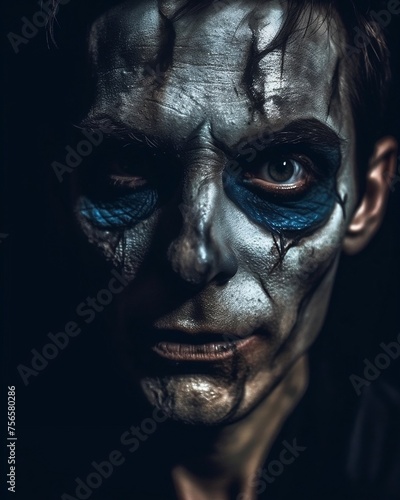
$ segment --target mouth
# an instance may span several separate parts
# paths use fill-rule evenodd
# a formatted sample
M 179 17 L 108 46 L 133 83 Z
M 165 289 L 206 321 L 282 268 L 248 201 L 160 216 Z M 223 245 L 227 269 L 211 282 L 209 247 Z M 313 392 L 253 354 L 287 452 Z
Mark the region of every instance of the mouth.
M 200 361 L 204 362 L 225 360 L 239 353 L 250 346 L 254 341 L 257 335 L 250 335 L 243 338 L 236 335 L 207 333 L 190 334 L 178 331 L 168 330 L 158 330 L 149 337 L 149 344 L 152 351 L 157 355 L 165 359 L 173 361 Z

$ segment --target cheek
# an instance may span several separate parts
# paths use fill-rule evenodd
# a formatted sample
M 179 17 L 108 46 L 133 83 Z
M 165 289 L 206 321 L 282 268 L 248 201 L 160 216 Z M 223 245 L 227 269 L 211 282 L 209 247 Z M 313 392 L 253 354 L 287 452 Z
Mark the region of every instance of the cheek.
M 242 260 L 248 267 L 248 274 L 256 277 L 268 297 L 264 316 L 267 329 L 272 332 L 276 332 L 277 343 L 281 344 L 298 328 L 300 323 L 305 321 L 309 323 L 312 316 L 315 323 L 319 317 L 324 315 L 324 310 L 311 306 L 313 295 L 319 295 L 319 300 L 327 304 L 333 283 L 332 271 L 340 254 L 342 241 L 346 228 L 346 221 L 340 206 L 337 204 L 327 223 L 312 235 L 297 241 L 274 239 L 259 228 L 252 227 L 252 239 L 242 237 L 243 241 L 253 241 L 251 246 L 241 246 Z M 322 294 L 320 286 L 324 283 L 329 283 Z M 310 334 L 314 336 L 314 326 L 312 326 Z M 307 331 L 303 335 L 310 335 Z
M 324 288 L 326 297 L 320 297 L 321 301 L 328 302 L 330 293 L 333 283 L 334 275 L 328 279 L 327 275 L 336 264 L 340 255 L 342 244 L 356 201 L 356 189 L 353 165 L 353 154 L 350 150 L 344 158 L 343 165 L 338 174 L 334 189 L 329 189 L 329 203 L 323 203 L 325 208 L 330 207 L 324 224 L 309 235 L 293 240 L 288 237 L 282 236 L 273 237 L 259 228 L 255 231 L 253 225 L 253 242 L 251 258 L 246 247 L 242 247 L 250 264 L 250 271 L 254 276 L 259 276 L 263 286 L 270 296 L 271 307 L 274 324 L 283 337 L 287 336 L 299 319 L 300 308 L 307 302 L 311 302 L 312 295 L 322 293 L 317 289 L 325 281 L 330 281 L 329 288 Z M 318 315 L 318 311 L 310 311 L 306 314 Z

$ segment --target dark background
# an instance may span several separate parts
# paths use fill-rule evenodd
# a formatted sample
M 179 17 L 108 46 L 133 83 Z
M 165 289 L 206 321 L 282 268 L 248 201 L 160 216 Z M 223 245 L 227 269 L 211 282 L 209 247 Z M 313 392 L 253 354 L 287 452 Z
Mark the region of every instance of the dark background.
M 132 392 L 120 372 L 107 344 L 101 313 L 41 372 L 24 385 L 17 371 L 18 364 L 29 366 L 33 348 L 40 350 L 48 341 L 47 334 L 63 330 L 68 321 L 78 320 L 75 309 L 80 302 L 106 285 L 109 278 L 97 265 L 96 257 L 79 245 L 79 237 L 69 217 L 65 183 L 59 184 L 51 167 L 52 161 L 65 159 L 65 145 L 74 144 L 70 139 L 73 104 L 68 96 L 72 86 L 84 99 L 88 91 L 82 84 L 63 48 L 64 36 L 78 47 L 79 34 L 84 26 L 83 18 L 77 17 L 71 3 L 64 6 L 56 38 L 61 42 L 58 49 L 49 41 L 44 28 L 15 54 L 6 37 L 9 32 L 20 33 L 23 15 L 30 19 L 39 8 L 36 2 L 24 0 L 1 6 L 3 51 L 2 122 L 2 217 L 0 232 L 9 235 L 0 241 L 0 252 L 3 258 L 2 321 L 5 334 L 2 346 L 2 432 L 6 427 L 6 386 L 15 384 L 17 406 L 17 499 L 58 500 L 65 491 L 73 495 L 77 475 L 83 479 L 92 471 L 90 462 L 105 460 L 112 450 L 121 449 L 120 436 L 130 425 L 139 423 L 148 410 Z M 362 375 L 365 357 L 372 360 L 381 352 L 380 342 L 394 341 L 400 331 L 400 230 L 399 226 L 400 186 L 398 182 L 391 197 L 384 225 L 368 249 L 356 257 L 342 259 L 326 324 L 311 352 L 311 383 L 306 397 L 285 426 L 270 456 L 278 456 L 284 439 L 298 438 L 298 443 L 308 448 L 303 455 L 271 485 L 269 498 L 377 498 L 400 498 L 400 375 L 400 358 L 392 363 L 361 397 L 357 396 L 349 380 L 351 374 Z M 93 493 L 92 499 L 122 500 L 126 498 L 141 499 L 140 494 L 128 496 L 129 488 L 139 470 L 140 454 L 134 455 Z M 399 82 L 399 19 L 393 19 L 390 28 L 394 57 L 394 72 Z M 398 82 L 393 91 L 388 122 L 393 123 L 393 133 L 400 133 Z M 156 482 L 162 470 L 147 471 L 150 481 Z M 139 453 L 152 453 L 151 441 Z M 166 493 L 151 498 L 168 498 Z M 2 488 L 5 475 L 2 468 Z

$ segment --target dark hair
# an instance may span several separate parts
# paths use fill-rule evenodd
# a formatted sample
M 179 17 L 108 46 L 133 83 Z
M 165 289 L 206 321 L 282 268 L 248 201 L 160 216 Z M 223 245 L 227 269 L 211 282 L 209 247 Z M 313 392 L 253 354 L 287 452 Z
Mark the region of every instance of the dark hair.
M 295 30 L 301 16 L 307 6 L 324 8 L 329 22 L 337 13 L 345 29 L 344 51 L 341 58 L 340 64 L 345 72 L 347 79 L 347 89 L 353 113 L 356 137 L 358 172 L 363 173 L 367 170 L 376 141 L 385 134 L 390 133 L 391 126 L 388 116 L 388 105 L 391 87 L 391 60 L 387 34 L 381 23 L 377 22 L 374 12 L 387 8 L 387 2 L 362 0 L 288 0 L 289 6 L 286 24 L 283 28 L 280 36 L 284 42 L 291 36 L 290 32 Z M 359 198 L 363 193 L 366 179 L 364 175 L 359 175 Z M 336 92 L 335 85 L 338 74 L 335 74 L 332 89 L 332 96 Z
M 307 14 L 308 8 L 324 9 L 329 28 L 338 16 L 345 29 L 346 37 L 343 44 L 345 48 L 332 82 L 332 100 L 337 92 L 339 73 L 342 69 L 347 72 L 349 97 L 352 107 L 356 131 L 358 163 L 362 172 L 366 169 L 375 143 L 379 137 L 391 131 L 387 113 L 391 76 L 390 54 L 385 30 L 372 14 L 387 7 L 386 3 L 378 0 L 287 0 L 287 15 L 279 34 L 263 54 L 282 47 L 284 55 L 286 46 L 293 36 L 303 34 L 313 27 L 312 17 Z M 80 12 L 69 12 L 71 33 L 64 38 L 76 46 L 77 40 L 83 40 L 89 24 L 103 11 L 120 2 L 116 0 L 98 0 L 94 2 L 77 2 L 74 8 Z M 171 10 L 172 1 L 167 3 L 159 0 L 160 11 L 172 26 L 176 20 L 217 3 L 228 5 L 232 0 L 198 0 L 176 1 L 176 7 Z M 53 0 L 55 21 L 59 0 Z M 360 195 L 363 190 L 362 179 L 366 176 L 360 176 Z M 48 24 L 53 37 L 54 21 Z M 62 22 L 57 38 L 65 31 Z M 304 28 L 304 15 L 308 17 Z M 259 5 L 267 0 L 258 0 Z M 80 30 L 82 37 L 78 36 Z

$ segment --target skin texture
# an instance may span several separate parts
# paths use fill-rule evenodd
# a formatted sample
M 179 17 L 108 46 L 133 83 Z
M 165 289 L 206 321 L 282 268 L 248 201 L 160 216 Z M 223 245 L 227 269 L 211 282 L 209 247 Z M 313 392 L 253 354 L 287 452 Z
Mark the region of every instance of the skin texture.
M 306 14 L 297 35 L 290 39 L 283 58 L 282 49 L 268 50 L 282 25 L 286 8 L 275 1 L 259 4 L 234 1 L 217 9 L 212 6 L 174 20 L 177 3 L 145 1 L 137 3 L 125 2 L 102 15 L 92 26 L 89 42 L 89 54 L 95 81 L 95 97 L 83 126 L 100 129 L 105 120 L 112 124 L 110 136 L 118 145 L 103 144 L 103 150 L 83 173 L 74 195 L 74 208 L 78 222 L 90 242 L 131 282 L 119 299 L 113 334 L 128 372 L 141 386 L 148 400 L 179 422 L 201 425 L 232 424 L 247 415 L 268 395 L 316 338 L 324 319 L 341 250 L 357 204 L 354 128 L 342 64 L 338 66 L 340 45 L 333 33 L 341 28 L 334 20 L 329 31 L 322 13 L 312 12 L 313 26 L 305 33 Z M 193 339 L 204 334 L 228 340 L 255 336 L 247 349 L 236 349 L 233 356 L 211 362 L 172 362 L 150 355 L 149 340 L 156 330 L 162 336 L 174 331 Z M 275 159 L 296 160 L 297 173 L 290 182 L 276 182 L 265 165 Z M 334 74 L 337 91 L 332 90 Z

